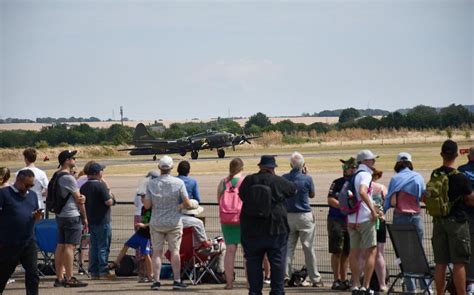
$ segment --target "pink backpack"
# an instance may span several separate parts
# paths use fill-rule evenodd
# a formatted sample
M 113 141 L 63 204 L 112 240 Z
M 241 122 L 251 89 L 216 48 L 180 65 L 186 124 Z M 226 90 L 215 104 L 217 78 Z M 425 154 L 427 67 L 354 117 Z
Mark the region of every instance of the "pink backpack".
M 220 220 L 222 224 L 240 224 L 240 214 L 242 207 L 242 202 L 239 196 L 239 188 L 242 181 L 244 177 L 241 177 L 235 187 L 232 186 L 230 180 L 226 178 L 225 181 L 225 190 L 221 197 L 220 196 L 219 206 Z

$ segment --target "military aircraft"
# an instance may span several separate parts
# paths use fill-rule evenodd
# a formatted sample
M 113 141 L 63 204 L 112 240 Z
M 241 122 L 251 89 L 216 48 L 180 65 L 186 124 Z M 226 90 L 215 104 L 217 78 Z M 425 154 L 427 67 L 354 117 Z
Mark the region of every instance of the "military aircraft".
M 246 143 L 252 144 L 249 140 L 257 138 L 259 136 L 248 137 L 244 135 L 236 135 L 226 132 L 220 132 L 211 130 L 174 140 L 168 140 L 156 138 L 150 135 L 147 129 L 143 123 L 139 123 L 134 130 L 132 144 L 136 147 L 128 149 L 122 149 L 119 151 L 129 151 L 129 155 L 154 155 L 152 160 L 156 160 L 158 154 L 180 154 L 181 156 L 185 156 L 187 152 L 191 152 L 191 159 L 197 159 L 199 154 L 197 153 L 201 150 L 208 149 L 212 150 L 216 149 L 219 158 L 225 158 L 225 152 L 224 148 L 231 147 L 235 151 L 235 146 Z

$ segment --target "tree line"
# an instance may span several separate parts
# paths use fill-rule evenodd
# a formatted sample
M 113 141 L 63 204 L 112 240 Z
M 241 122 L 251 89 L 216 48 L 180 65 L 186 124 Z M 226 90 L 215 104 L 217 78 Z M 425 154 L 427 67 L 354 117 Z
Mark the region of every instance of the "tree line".
M 329 124 L 316 122 L 311 124 L 297 123 L 290 120 L 284 120 L 277 123 L 272 123 L 269 117 L 263 113 L 259 112 L 250 117 L 243 127 L 231 119 L 219 119 L 209 122 L 172 123 L 167 129 L 162 123 L 156 121 L 148 129 L 153 136 L 166 139 L 175 139 L 212 130 L 225 131 L 236 134 L 251 134 L 258 135 L 265 132 L 278 131 L 285 136 L 291 137 L 300 132 L 307 132 L 326 133 L 332 130 L 340 130 L 350 128 L 357 128 L 373 130 L 388 129 L 399 129 L 404 128 L 413 130 L 459 128 L 472 128 L 474 124 L 474 114 L 462 105 L 453 104 L 439 110 L 432 107 L 421 105 L 415 107 L 405 114 L 398 112 L 391 113 L 379 119 L 371 116 L 362 116 L 360 112 L 353 108 L 347 108 L 342 110 L 339 116 L 339 122 L 335 124 Z M 93 128 L 86 124 L 74 125 L 56 124 L 49 127 L 45 127 L 38 131 L 13 130 L 0 132 L 0 148 L 35 146 L 39 148 L 51 146 L 72 145 L 118 145 L 131 143 L 134 128 L 115 124 L 107 128 Z

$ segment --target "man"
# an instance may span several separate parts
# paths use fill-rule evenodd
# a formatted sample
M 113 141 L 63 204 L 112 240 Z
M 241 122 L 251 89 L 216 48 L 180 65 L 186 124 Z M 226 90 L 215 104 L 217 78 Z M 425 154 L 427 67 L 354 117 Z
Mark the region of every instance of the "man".
M 115 204 L 115 200 L 111 194 L 106 184 L 102 182 L 104 166 L 98 163 L 94 162 L 87 168 L 88 181 L 80 188 L 80 193 L 86 197 L 86 202 L 85 204 L 89 229 L 91 246 L 89 251 L 89 270 L 92 279 L 114 279 L 115 275 L 109 272 L 108 265 L 108 260 L 112 233 L 111 224 L 111 211 L 110 207 Z
M 23 151 L 24 161 L 26 166 L 18 171 L 20 171 L 25 169 L 29 169 L 34 173 L 35 177 L 35 181 L 34 185 L 31 189 L 37 194 L 38 200 L 39 209 L 45 209 L 44 202 L 44 197 L 46 196 L 48 184 L 48 179 L 46 173 L 42 170 L 36 167 L 35 164 L 37 157 L 37 153 L 36 149 L 32 148 L 28 148 Z
M 309 198 L 314 198 L 315 194 L 315 187 L 311 176 L 307 175 L 307 170 L 305 166 L 304 158 L 299 152 L 294 152 L 291 156 L 290 161 L 290 165 L 292 169 L 289 173 L 283 175 L 284 178 L 296 185 L 297 191 L 295 195 L 286 200 L 286 207 L 288 214 L 288 223 L 290 228 L 288 242 L 288 250 L 286 258 L 286 279 L 289 280 L 293 272 L 292 265 L 295 250 L 298 239 L 300 239 L 305 257 L 305 265 L 308 271 L 309 278 L 313 287 L 322 286 L 321 276 L 318 271 L 315 251 L 314 247 L 315 231 L 315 222 L 312 210 L 309 204 Z
M 348 225 L 350 240 L 350 265 L 352 273 L 352 279 L 353 285 L 352 290 L 352 294 L 374 294 L 374 291 L 369 289 L 370 281 L 374 270 L 376 254 L 376 221 L 378 217 L 378 213 L 376 210 L 372 201 L 371 192 L 372 170 L 375 164 L 375 160 L 378 156 L 374 155 L 370 150 L 361 150 L 357 155 L 356 159 L 358 166 L 354 180 L 355 194 L 360 204 L 358 212 L 348 215 Z M 365 258 L 364 273 L 364 281 L 362 287 L 360 284 L 360 275 L 362 271 L 359 267 L 359 259 L 362 253 Z
M 344 184 L 354 173 L 357 167 L 355 158 L 352 157 L 347 160 L 340 160 L 342 163 L 343 175 L 344 176 L 333 181 L 330 187 L 328 195 L 328 205 L 330 206 L 327 219 L 328 245 L 329 253 L 331 253 L 331 266 L 333 271 L 334 279 L 331 289 L 334 290 L 348 290 L 352 286 L 347 278 L 348 260 L 350 248 L 350 241 L 347 227 L 346 216 L 342 214 L 339 205 L 338 196 Z
M 243 203 L 243 206 L 240 217 L 241 233 L 241 240 L 246 260 L 246 268 L 249 285 L 249 294 L 262 294 L 263 280 L 262 265 L 265 253 L 270 261 L 271 269 L 271 290 L 270 294 L 284 294 L 285 261 L 286 257 L 289 228 L 285 203 L 286 199 L 295 195 L 296 191 L 296 185 L 275 174 L 275 168 L 277 165 L 274 156 L 263 155 L 258 165 L 260 169 L 258 173 L 247 176 L 242 183 L 239 190 L 240 197 Z M 253 202 L 261 200 L 269 206 L 265 208 L 253 207 Z M 255 213 L 266 213 L 259 217 Z M 252 209 L 257 210 L 253 213 Z
M 65 204 L 56 218 L 58 229 L 58 242 L 55 253 L 55 270 L 65 270 L 66 276 L 64 277 L 63 271 L 56 271 L 56 279 L 54 283 L 54 287 L 84 287 L 89 284 L 77 280 L 73 275 L 74 250 L 81 241 L 82 233 L 82 225 L 87 226 L 87 220 L 85 208 L 85 196 L 80 194 L 76 180 L 70 173 L 75 166 L 75 156 L 78 151 L 64 150 L 58 156 L 59 170 L 54 173 L 61 176 L 54 183 L 56 187 L 55 191 L 57 196 L 55 196 L 66 200 Z M 56 177 L 53 175 L 52 181 Z
M 34 173 L 30 170 L 26 169 L 18 172 L 15 183 L 11 186 L 0 189 L 0 294 L 2 294 L 9 278 L 13 274 L 18 263 L 21 263 L 25 271 L 25 280 L 26 294 L 31 295 L 38 294 L 39 277 L 37 266 L 37 248 L 33 230 L 35 222 L 39 221 L 42 217 L 42 211 L 38 207 L 38 199 L 36 193 L 30 189 L 34 186 Z
M 187 286 L 181 280 L 181 265 L 179 252 L 181 241 L 183 224 L 181 220 L 180 208 L 191 208 L 190 203 L 184 182 L 177 178 L 170 175 L 173 165 L 172 157 L 164 156 L 160 159 L 158 167 L 161 174 L 159 177 L 150 179 L 147 185 L 146 194 L 143 205 L 147 209 L 152 208 L 152 215 L 150 223 L 150 230 L 153 248 L 153 255 L 152 259 L 153 263 L 155 281 L 150 288 L 153 290 L 159 290 L 161 286 L 160 280 L 161 262 L 165 239 L 168 244 L 168 248 L 171 253 L 171 263 L 174 276 L 173 290 L 185 289 Z
M 474 188 L 474 147 L 471 147 L 467 156 L 469 162 L 465 164 L 458 167 L 458 171 L 464 173 L 469 179 L 471 183 L 471 187 Z M 474 240 L 474 208 L 470 207 L 467 208 L 468 214 L 468 220 L 470 229 L 471 249 L 472 251 Z M 471 281 L 468 285 L 467 291 L 472 293 L 474 290 L 474 284 L 472 281 L 474 279 L 474 259 L 471 259 L 466 276 L 467 280 L 471 280 Z
M 469 179 L 462 173 L 453 173 L 455 161 L 458 155 L 458 148 L 457 143 L 451 140 L 446 140 L 441 147 L 441 156 L 444 164 L 439 168 L 434 170 L 431 175 L 442 173 L 448 176 L 449 183 L 448 196 L 452 206 L 448 216 L 444 217 L 437 217 L 433 218 L 433 227 L 432 242 L 435 264 L 435 282 L 438 295 L 444 293 L 445 285 L 446 268 L 449 263 L 453 264 L 453 271 L 452 275 L 457 294 L 466 294 L 466 278 L 465 265 L 469 263 L 470 257 L 470 237 L 466 203 L 472 206 L 474 205 L 474 197 Z
M 198 189 L 198 184 L 196 180 L 188 176 L 190 171 L 190 164 L 189 162 L 184 160 L 179 163 L 177 168 L 178 174 L 178 178 L 182 180 L 185 184 L 188 194 L 189 200 L 193 199 L 197 201 L 199 203 L 201 202 L 199 188 Z

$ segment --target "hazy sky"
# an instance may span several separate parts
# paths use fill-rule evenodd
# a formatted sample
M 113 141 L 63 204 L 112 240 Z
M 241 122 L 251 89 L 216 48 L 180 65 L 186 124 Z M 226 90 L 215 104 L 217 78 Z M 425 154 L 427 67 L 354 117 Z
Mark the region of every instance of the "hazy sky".
M 395 109 L 424 104 L 442 107 L 451 103 L 474 104 L 473 75 L 474 1 L 447 0 L 341 1 L 130 1 L 107 0 L 85 1 L 40 1 L 0 0 L 1 39 L 0 56 L 0 118 L 13 117 L 31 118 L 51 116 L 96 116 L 103 119 L 111 118 L 114 110 L 116 119 L 122 104 L 126 116 L 133 119 L 203 118 L 233 116 L 247 116 L 260 111 L 270 115 L 295 115 L 345 107 Z

